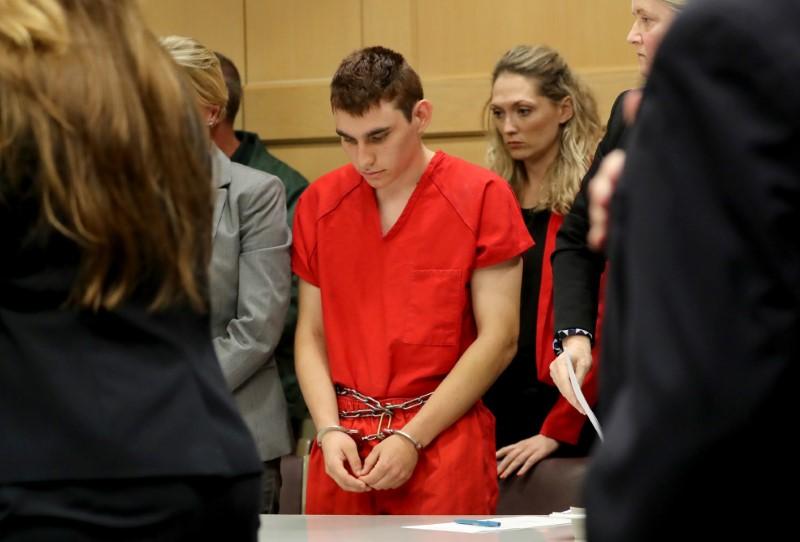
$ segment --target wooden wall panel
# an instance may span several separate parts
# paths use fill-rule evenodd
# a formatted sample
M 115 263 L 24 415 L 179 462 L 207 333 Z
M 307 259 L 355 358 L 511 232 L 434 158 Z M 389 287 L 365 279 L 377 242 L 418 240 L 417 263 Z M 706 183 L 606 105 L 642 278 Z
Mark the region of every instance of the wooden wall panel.
M 273 120 L 261 125 L 247 127 L 261 134 L 272 152 L 294 166 L 311 180 L 342 164 L 347 159 L 333 136 L 333 119 L 327 105 L 327 87 L 321 87 L 315 92 L 310 90 L 299 94 L 294 90 L 283 89 L 292 99 L 283 103 L 293 103 L 300 108 L 305 96 L 317 96 L 308 103 L 325 103 L 323 108 L 314 106 L 318 111 L 316 117 L 296 119 L 294 123 L 287 122 L 291 113 L 270 116 Z M 456 93 L 460 98 L 442 95 L 450 83 L 439 86 L 435 84 L 425 84 L 434 105 L 433 122 L 426 136 L 426 142 L 430 148 L 443 150 L 475 163 L 484 165 L 486 142 L 480 128 L 482 120 L 481 113 L 487 94 L 486 87 L 480 86 L 474 81 L 470 81 L 472 87 Z M 634 69 L 583 75 L 594 89 L 597 97 L 602 121 L 606 122 L 613 100 L 622 89 L 635 87 L 639 73 Z M 273 137 L 278 131 L 286 135 L 284 130 L 270 130 L 271 126 L 292 126 L 298 135 L 303 128 L 310 134 L 320 133 L 322 137 L 313 136 L 284 139 Z M 267 93 L 260 96 L 256 93 L 251 98 L 272 100 Z M 454 127 L 469 128 L 465 131 L 450 131 Z M 452 125 L 447 122 L 447 118 L 456 120 Z M 256 106 L 256 110 L 262 112 L 266 111 Z M 256 118 L 256 122 L 265 118 Z
M 280 83 L 252 83 L 246 90 L 246 127 L 261 134 L 264 139 L 276 142 L 283 142 L 310 139 L 333 138 L 329 100 L 329 81 L 325 79 Z M 482 130 L 482 111 L 490 92 L 490 78 L 488 74 L 481 76 L 422 78 L 426 96 L 434 105 L 434 117 L 427 133 L 434 135 L 473 134 Z M 600 106 L 600 113 L 603 120 L 607 117 L 613 100 L 621 90 L 636 86 L 639 76 L 636 68 L 620 68 L 586 71 L 578 70 L 578 74 L 593 90 Z
M 314 143 L 302 142 L 297 144 L 269 145 L 270 152 L 302 173 L 311 183 L 325 173 L 345 164 L 348 160 L 339 142 L 328 142 Z M 331 128 L 334 123 L 331 119 Z
M 312 179 L 347 160 L 335 139 L 328 97 L 328 81 L 343 56 L 362 46 L 381 44 L 403 53 L 422 76 L 427 96 L 434 103 L 434 118 L 425 141 L 433 148 L 439 148 L 478 163 L 484 163 L 485 145 L 482 129 L 482 109 L 489 92 L 489 74 L 496 60 L 509 48 L 520 43 L 545 43 L 558 49 L 595 92 L 604 121 L 618 92 L 639 84 L 634 53 L 625 40 L 632 19 L 628 0 L 140 0 L 150 24 L 158 34 L 176 33 L 193 36 L 210 47 L 226 52 L 238 65 L 247 84 L 240 120 L 245 128 L 260 133 L 272 151 Z
M 363 3 L 363 17 L 364 25 L 363 46 L 381 45 L 400 52 L 412 66 L 416 66 L 418 61 L 416 22 L 418 10 L 418 0 L 368 0 Z
M 247 86 L 244 99 L 244 122 L 247 129 L 258 132 L 264 140 L 294 140 L 329 138 L 335 137 L 332 126 L 329 93 L 329 79 L 316 79 L 297 82 L 277 83 L 254 83 Z
M 598 66 L 614 66 L 634 64 L 633 54 L 625 40 L 631 22 L 630 3 L 622 0 L 421 0 L 417 19 L 418 47 L 422 53 L 417 67 L 422 75 L 449 75 L 488 73 L 501 55 L 513 45 L 543 43 L 558 49 L 574 68 Z
M 361 0 L 246 0 L 246 38 L 249 82 L 300 80 L 311 78 L 330 78 L 341 60 L 348 53 L 361 47 L 362 33 Z
M 244 0 L 139 0 L 146 20 L 157 36 L 174 35 L 181 35 L 194 38 L 210 49 L 221 51 L 234 61 L 243 73 L 244 78 L 245 57 L 244 20 Z

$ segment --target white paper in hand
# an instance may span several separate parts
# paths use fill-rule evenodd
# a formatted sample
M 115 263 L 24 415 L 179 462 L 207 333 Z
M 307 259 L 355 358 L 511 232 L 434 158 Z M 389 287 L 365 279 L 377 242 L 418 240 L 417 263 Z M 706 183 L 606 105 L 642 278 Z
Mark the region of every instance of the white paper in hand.
M 574 369 L 572 359 L 568 351 L 564 350 L 567 358 L 568 374 L 572 388 L 577 400 L 586 414 L 602 442 L 604 439 L 603 434 L 599 422 L 587 402 L 577 381 L 577 378 Z

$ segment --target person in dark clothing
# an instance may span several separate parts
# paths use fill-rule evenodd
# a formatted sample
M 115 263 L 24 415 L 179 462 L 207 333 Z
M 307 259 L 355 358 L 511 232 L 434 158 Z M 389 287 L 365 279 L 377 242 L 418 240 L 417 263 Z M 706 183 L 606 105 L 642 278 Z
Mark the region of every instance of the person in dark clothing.
M 602 318 L 604 284 L 605 255 L 590 248 L 587 243 L 589 228 L 588 201 L 587 195 L 589 182 L 596 174 L 604 158 L 616 149 L 623 149 L 627 131 L 623 104 L 639 91 L 625 91 L 615 99 L 608 122 L 606 133 L 598 147 L 591 165 L 582 182 L 580 190 L 557 235 L 555 250 L 552 255 L 554 278 L 555 337 L 553 347 L 557 357 L 551 368 L 555 383 L 563 382 L 567 386 L 564 349 L 574 362 L 577 379 L 582 382 L 592 366 L 592 346 L 598 344 L 599 331 L 595 323 Z M 632 0 L 633 24 L 626 40 L 636 49 L 642 77 L 646 78 L 651 64 L 660 43 L 678 12 L 683 8 L 686 0 Z M 575 408 L 582 410 L 571 390 L 562 387 L 561 391 Z
M 490 137 L 489 161 L 492 168 L 509 181 L 521 205 L 523 218 L 536 245 L 523 254 L 523 274 L 520 304 L 520 333 L 517 352 L 511 363 L 485 395 L 483 400 L 496 417 L 498 476 L 505 478 L 515 472 L 522 475 L 540 460 L 551 455 L 586 455 L 592 431 L 582 436 L 585 418 L 561 397 L 549 378 L 549 365 L 552 360 L 552 270 L 549 264 L 556 232 L 575 195 L 600 131 L 595 101 L 588 89 L 573 74 L 558 52 L 546 46 L 518 46 L 507 52 L 498 62 L 493 73 L 492 93 L 487 109 L 487 126 Z
M 0 539 L 11 541 L 65 540 L 76 541 L 138 540 L 175 541 L 198 539 L 256 541 L 258 525 L 260 463 L 255 445 L 226 387 L 209 335 L 207 276 L 211 237 L 211 174 L 208 153 L 209 140 L 189 86 L 143 23 L 136 0 L 34 0 L 0 2 L 0 243 L 4 255 L 0 273 L 0 485 Z
M 777 516 L 765 522 L 765 514 L 780 506 L 780 497 L 798 474 L 795 447 L 767 441 L 796 427 L 796 391 L 800 351 L 800 166 L 800 5 L 795 1 L 709 0 L 690 4 L 667 35 L 649 77 L 612 204 L 608 244 L 609 266 L 607 319 L 603 340 L 603 395 L 614 395 L 605 423 L 606 440 L 592 459 L 586 489 L 588 539 L 595 541 L 676 540 L 686 538 L 724 540 L 777 540 L 789 538 L 796 529 L 791 518 Z M 688 525 L 680 519 L 701 510 L 704 519 Z
M 212 137 L 217 145 L 228 157 L 231 161 L 257 169 L 278 177 L 284 185 L 286 193 L 287 217 L 290 228 L 293 222 L 295 209 L 300 196 L 309 184 L 306 178 L 296 170 L 270 153 L 257 133 L 234 129 L 234 124 L 240 107 L 242 96 L 242 84 L 239 72 L 235 64 L 222 53 L 216 52 L 221 66 L 228 91 L 228 102 L 224 117 L 212 129 Z M 291 424 L 295 436 L 300 435 L 303 421 L 310 416 L 298 384 L 294 366 L 294 340 L 297 317 L 298 290 L 297 277 L 293 274 L 290 301 L 282 335 L 275 352 L 282 385 L 288 406 Z

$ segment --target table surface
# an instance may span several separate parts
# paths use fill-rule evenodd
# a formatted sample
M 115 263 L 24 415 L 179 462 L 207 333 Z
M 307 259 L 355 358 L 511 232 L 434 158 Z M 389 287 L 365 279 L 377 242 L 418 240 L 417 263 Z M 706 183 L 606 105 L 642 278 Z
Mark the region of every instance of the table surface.
M 500 531 L 495 533 L 483 533 L 467 534 L 402 528 L 403 526 L 439 523 L 450 521 L 458 517 L 472 517 L 470 516 L 324 516 L 302 515 L 262 515 L 259 542 L 275 541 L 288 542 L 452 542 L 468 540 L 478 542 L 530 542 L 553 541 L 565 542 L 573 540 L 571 525 L 544 528 Z

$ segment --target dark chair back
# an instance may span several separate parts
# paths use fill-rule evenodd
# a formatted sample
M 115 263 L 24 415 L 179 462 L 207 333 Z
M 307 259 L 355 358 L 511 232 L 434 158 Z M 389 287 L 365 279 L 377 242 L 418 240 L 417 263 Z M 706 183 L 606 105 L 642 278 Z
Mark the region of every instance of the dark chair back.
M 292 454 L 281 457 L 281 471 L 282 483 L 280 493 L 280 506 L 279 513 L 284 514 L 303 514 L 303 488 L 304 484 L 303 467 L 303 457 Z
M 583 482 L 587 466 L 588 458 L 549 458 L 542 461 L 522 477 L 514 475 L 504 480 L 499 480 L 499 496 L 497 514 L 545 515 L 553 512 L 566 510 L 571 506 L 582 506 L 582 494 Z

